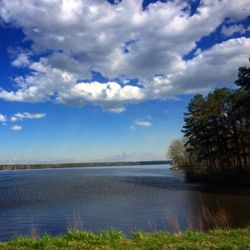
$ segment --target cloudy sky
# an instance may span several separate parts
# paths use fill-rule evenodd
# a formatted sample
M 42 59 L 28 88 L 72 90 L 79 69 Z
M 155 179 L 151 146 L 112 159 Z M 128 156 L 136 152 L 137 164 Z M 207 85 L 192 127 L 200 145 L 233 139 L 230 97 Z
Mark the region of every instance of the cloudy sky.
M 143 0 L 125 0 L 119 1 L 89 0 L 0 0 L 0 162 L 44 162 L 67 161 L 124 160 L 145 160 L 164 159 L 169 142 L 174 138 L 181 137 L 180 130 L 183 124 L 182 116 L 188 102 L 195 93 L 206 93 L 216 87 L 231 86 L 237 76 L 238 66 L 247 65 L 250 51 L 250 0 L 173 0 L 169 1 Z

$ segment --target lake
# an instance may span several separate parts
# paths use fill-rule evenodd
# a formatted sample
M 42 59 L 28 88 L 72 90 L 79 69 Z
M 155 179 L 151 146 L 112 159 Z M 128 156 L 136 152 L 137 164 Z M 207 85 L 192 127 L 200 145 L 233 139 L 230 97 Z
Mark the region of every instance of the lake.
M 183 172 L 170 170 L 168 165 L 151 165 L 147 166 L 96 167 L 53 169 L 0 171 L 0 240 L 4 241 L 18 235 L 25 235 L 49 233 L 54 234 L 64 233 L 68 228 L 90 230 L 96 232 L 107 229 L 117 229 L 128 235 L 137 230 L 152 231 L 158 230 L 171 229 L 170 217 L 177 217 L 180 230 L 186 230 L 190 218 L 199 221 L 199 212 L 202 204 L 210 209 L 215 210 L 219 207 L 226 209 L 231 215 L 233 226 L 237 227 L 250 225 L 250 188 L 233 188 L 221 186 L 209 186 L 198 184 L 185 183 Z

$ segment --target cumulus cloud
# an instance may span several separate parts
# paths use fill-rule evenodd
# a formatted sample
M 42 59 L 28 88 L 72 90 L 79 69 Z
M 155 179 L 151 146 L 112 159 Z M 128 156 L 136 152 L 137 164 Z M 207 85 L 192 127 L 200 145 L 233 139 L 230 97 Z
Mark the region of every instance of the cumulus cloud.
M 122 103 L 123 102 L 131 102 L 143 99 L 144 95 L 142 91 L 139 87 L 135 86 L 122 86 L 115 82 L 100 83 L 95 81 L 95 82 L 86 83 L 82 82 L 73 85 L 67 92 L 63 92 L 57 97 L 57 101 L 63 103 L 73 103 L 77 101 L 77 103 L 91 102 L 110 103 L 114 103 L 118 101 Z
M 199 51 L 197 44 L 204 36 L 208 36 L 224 23 L 226 17 L 232 24 L 245 19 L 250 11 L 250 0 L 202 0 L 195 13 L 191 15 L 190 1 L 183 1 L 177 0 L 151 3 L 144 11 L 142 7 L 142 0 L 123 0 L 113 5 L 106 1 L 94 0 L 83 1 L 79 0 L 48 1 L 40 0 L 1 0 L 0 13 L 1 21 L 15 26 L 22 29 L 27 39 L 31 41 L 30 54 L 20 53 L 12 63 L 15 67 L 26 67 L 29 73 L 15 78 L 16 88 L 9 91 L 0 88 L 0 98 L 10 101 L 40 102 L 51 101 L 59 103 L 82 106 L 87 103 L 95 103 L 115 112 L 120 111 L 125 103 L 134 103 L 153 98 L 165 98 L 171 95 L 182 93 L 190 93 L 211 88 L 216 85 L 230 83 L 235 79 L 237 67 L 246 63 L 250 47 L 248 38 L 234 39 L 215 45 L 207 51 L 200 51 L 193 59 L 188 61 L 184 60 L 185 56 L 193 50 Z M 92 71 L 99 72 L 110 80 L 104 83 L 92 79 Z M 242 27 L 234 26 L 223 26 L 222 30 L 224 34 L 239 32 Z M 125 79 L 138 79 L 138 84 L 132 84 Z M 216 67 L 216 74 L 211 74 L 210 70 L 214 73 Z
M 12 122 L 21 121 L 25 119 L 40 119 L 45 117 L 47 115 L 43 113 L 38 113 L 34 114 L 26 112 L 23 113 L 17 113 L 12 116 L 11 119 Z
M 144 120 L 135 120 L 134 123 L 136 126 L 144 127 L 147 128 L 152 126 L 152 123 L 150 121 Z M 132 127 L 134 128 L 133 125 Z
M 211 48 L 201 53 L 196 57 L 186 62 L 186 69 L 172 76 L 156 76 L 153 83 L 155 87 L 151 93 L 152 96 L 163 97 L 168 94 L 184 93 L 189 94 L 189 93 L 206 92 L 219 85 L 223 85 L 231 83 L 236 79 L 239 66 L 248 64 L 248 58 L 246 55 L 250 50 L 250 39 L 246 38 L 238 38 L 229 40 L 220 44 L 216 44 Z
M 2 115 L 1 113 L 0 115 L 0 121 L 1 123 L 5 123 L 7 120 L 6 116 Z
M 15 125 L 10 128 L 15 131 L 19 131 L 22 130 L 22 127 L 18 125 Z

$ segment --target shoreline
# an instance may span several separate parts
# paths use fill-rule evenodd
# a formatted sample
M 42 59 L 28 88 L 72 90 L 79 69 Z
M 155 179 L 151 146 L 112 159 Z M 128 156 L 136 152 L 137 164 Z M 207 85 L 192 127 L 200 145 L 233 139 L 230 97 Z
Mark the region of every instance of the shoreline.
M 64 168 L 85 167 L 98 167 L 103 166 L 101 167 L 118 166 L 125 166 L 146 165 L 168 165 L 172 163 L 172 161 L 168 160 L 164 161 L 136 161 L 108 162 L 89 162 L 69 163 L 62 163 L 42 164 L 1 164 L 0 167 L 0 171 L 3 170 L 16 170 L 35 169 L 43 169 Z

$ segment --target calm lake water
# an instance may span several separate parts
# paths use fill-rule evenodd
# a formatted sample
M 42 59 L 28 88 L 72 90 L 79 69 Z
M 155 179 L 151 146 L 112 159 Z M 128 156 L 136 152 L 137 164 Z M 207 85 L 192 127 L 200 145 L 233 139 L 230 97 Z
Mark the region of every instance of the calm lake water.
M 182 172 L 170 171 L 166 165 L 153 165 L 149 166 L 95 167 L 83 168 L 30 170 L 16 171 L 0 171 L 0 240 L 7 240 L 17 235 L 30 235 L 32 231 L 38 234 L 48 233 L 53 234 L 63 233 L 69 228 L 81 228 L 87 230 L 98 231 L 111 228 L 120 230 L 129 235 L 134 230 L 152 231 L 157 230 L 172 229 L 168 222 L 169 215 L 177 217 L 181 229 L 186 229 L 189 219 L 199 220 L 199 213 L 202 203 L 210 209 L 215 209 L 219 206 L 228 210 L 231 214 L 233 226 L 245 226 L 250 224 L 250 188 L 211 187 L 198 184 L 186 183 Z

